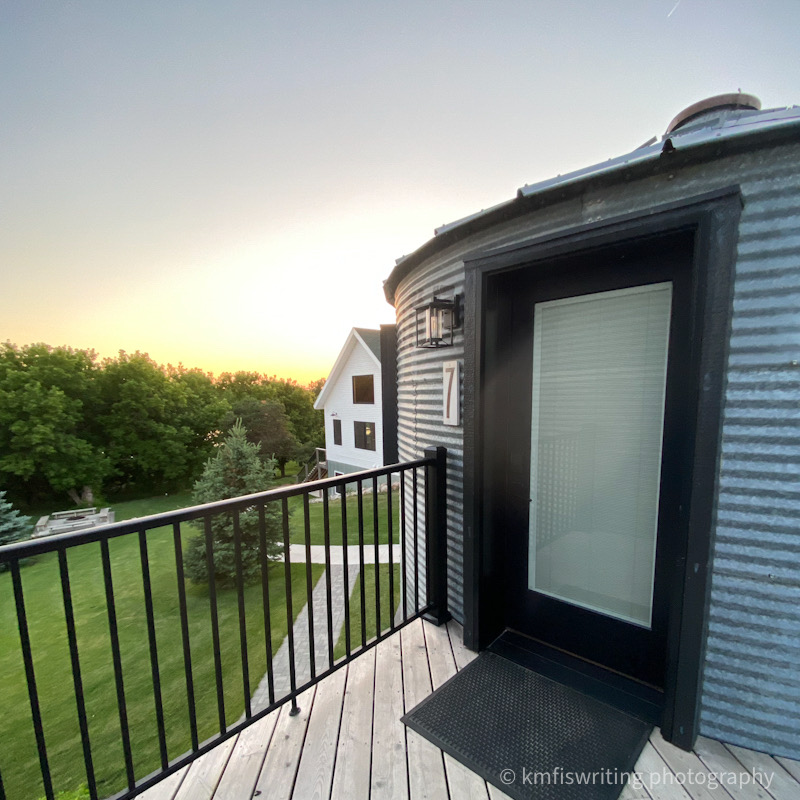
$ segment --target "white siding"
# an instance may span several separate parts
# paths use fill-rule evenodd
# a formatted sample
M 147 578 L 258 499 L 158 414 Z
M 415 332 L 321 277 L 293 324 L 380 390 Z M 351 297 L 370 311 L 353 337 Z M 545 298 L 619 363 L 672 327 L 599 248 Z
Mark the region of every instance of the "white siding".
M 359 469 L 369 469 L 383 466 L 382 396 L 381 391 L 381 371 L 374 358 L 359 342 L 353 340 L 343 368 L 339 373 L 325 400 L 324 408 L 327 458 L 330 462 L 349 465 Z M 374 404 L 353 404 L 352 378 L 356 375 L 374 375 Z M 376 451 L 355 448 L 354 441 L 354 425 L 355 421 L 371 423 L 375 429 Z M 342 445 L 334 445 L 333 424 L 334 418 L 342 421 Z

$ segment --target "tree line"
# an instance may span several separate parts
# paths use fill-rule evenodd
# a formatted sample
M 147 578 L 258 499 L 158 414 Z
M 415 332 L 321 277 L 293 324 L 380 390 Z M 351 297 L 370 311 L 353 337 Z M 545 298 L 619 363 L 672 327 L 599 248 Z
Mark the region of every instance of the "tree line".
M 282 474 L 288 460 L 306 461 L 324 441 L 323 415 L 312 407 L 325 379 L 304 387 L 295 381 L 244 371 L 213 376 L 201 370 L 159 365 L 145 353 L 120 351 L 118 357 L 99 359 L 95 351 L 36 344 L 18 346 L 7 342 L 0 346 L 0 486 L 17 505 L 30 506 L 68 495 L 76 505 L 93 504 L 95 494 L 138 496 L 188 487 L 200 474 L 222 436 L 241 418 L 249 441 L 259 445 L 263 458 L 274 458 Z

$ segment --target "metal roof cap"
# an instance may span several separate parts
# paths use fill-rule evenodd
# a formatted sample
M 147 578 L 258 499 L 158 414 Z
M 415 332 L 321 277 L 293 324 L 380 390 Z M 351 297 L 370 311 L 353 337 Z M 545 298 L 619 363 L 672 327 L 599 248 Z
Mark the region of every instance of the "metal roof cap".
M 755 96 L 738 92 L 718 95 L 696 102 L 679 112 L 668 125 L 664 135 L 668 135 L 674 131 L 701 116 L 706 114 L 728 109 L 742 109 L 756 112 L 761 110 L 761 100 Z

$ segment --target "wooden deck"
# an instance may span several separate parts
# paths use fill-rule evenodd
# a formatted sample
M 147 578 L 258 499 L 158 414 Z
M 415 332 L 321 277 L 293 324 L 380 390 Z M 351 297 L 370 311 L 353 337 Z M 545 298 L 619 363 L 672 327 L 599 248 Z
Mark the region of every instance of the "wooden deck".
M 418 620 L 318 684 L 299 698 L 301 713 L 291 718 L 288 704 L 140 796 L 149 800 L 248 800 L 256 797 L 278 800 L 389 798 L 447 800 L 497 800 L 507 796 L 399 722 L 400 717 L 476 656 L 461 644 L 461 630 L 455 622 L 440 628 Z M 656 729 L 635 767 L 648 786 L 627 784 L 621 798 L 627 800 L 800 800 L 800 762 L 770 756 L 700 738 L 694 753 L 686 753 L 665 742 Z M 715 787 L 709 775 L 746 775 L 749 780 Z M 764 785 L 752 782 L 754 773 Z M 677 780 L 683 774 L 683 787 Z

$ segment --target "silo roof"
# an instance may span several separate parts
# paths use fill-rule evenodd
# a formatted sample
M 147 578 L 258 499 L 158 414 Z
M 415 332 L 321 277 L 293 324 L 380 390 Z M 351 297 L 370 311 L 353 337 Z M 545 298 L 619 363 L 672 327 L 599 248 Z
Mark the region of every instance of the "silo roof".
M 582 190 L 589 184 L 595 185 L 604 181 L 615 182 L 640 170 L 674 169 L 694 161 L 718 156 L 800 134 L 800 106 L 770 109 L 761 111 L 736 109 L 711 111 L 656 140 L 619 157 L 533 184 L 526 184 L 517 190 L 516 197 L 437 228 L 433 238 L 409 255 L 397 259 L 396 266 L 384 284 L 384 291 L 388 302 L 394 304 L 394 293 L 399 282 L 419 264 L 439 251 L 469 235 L 547 204 L 560 201 Z

